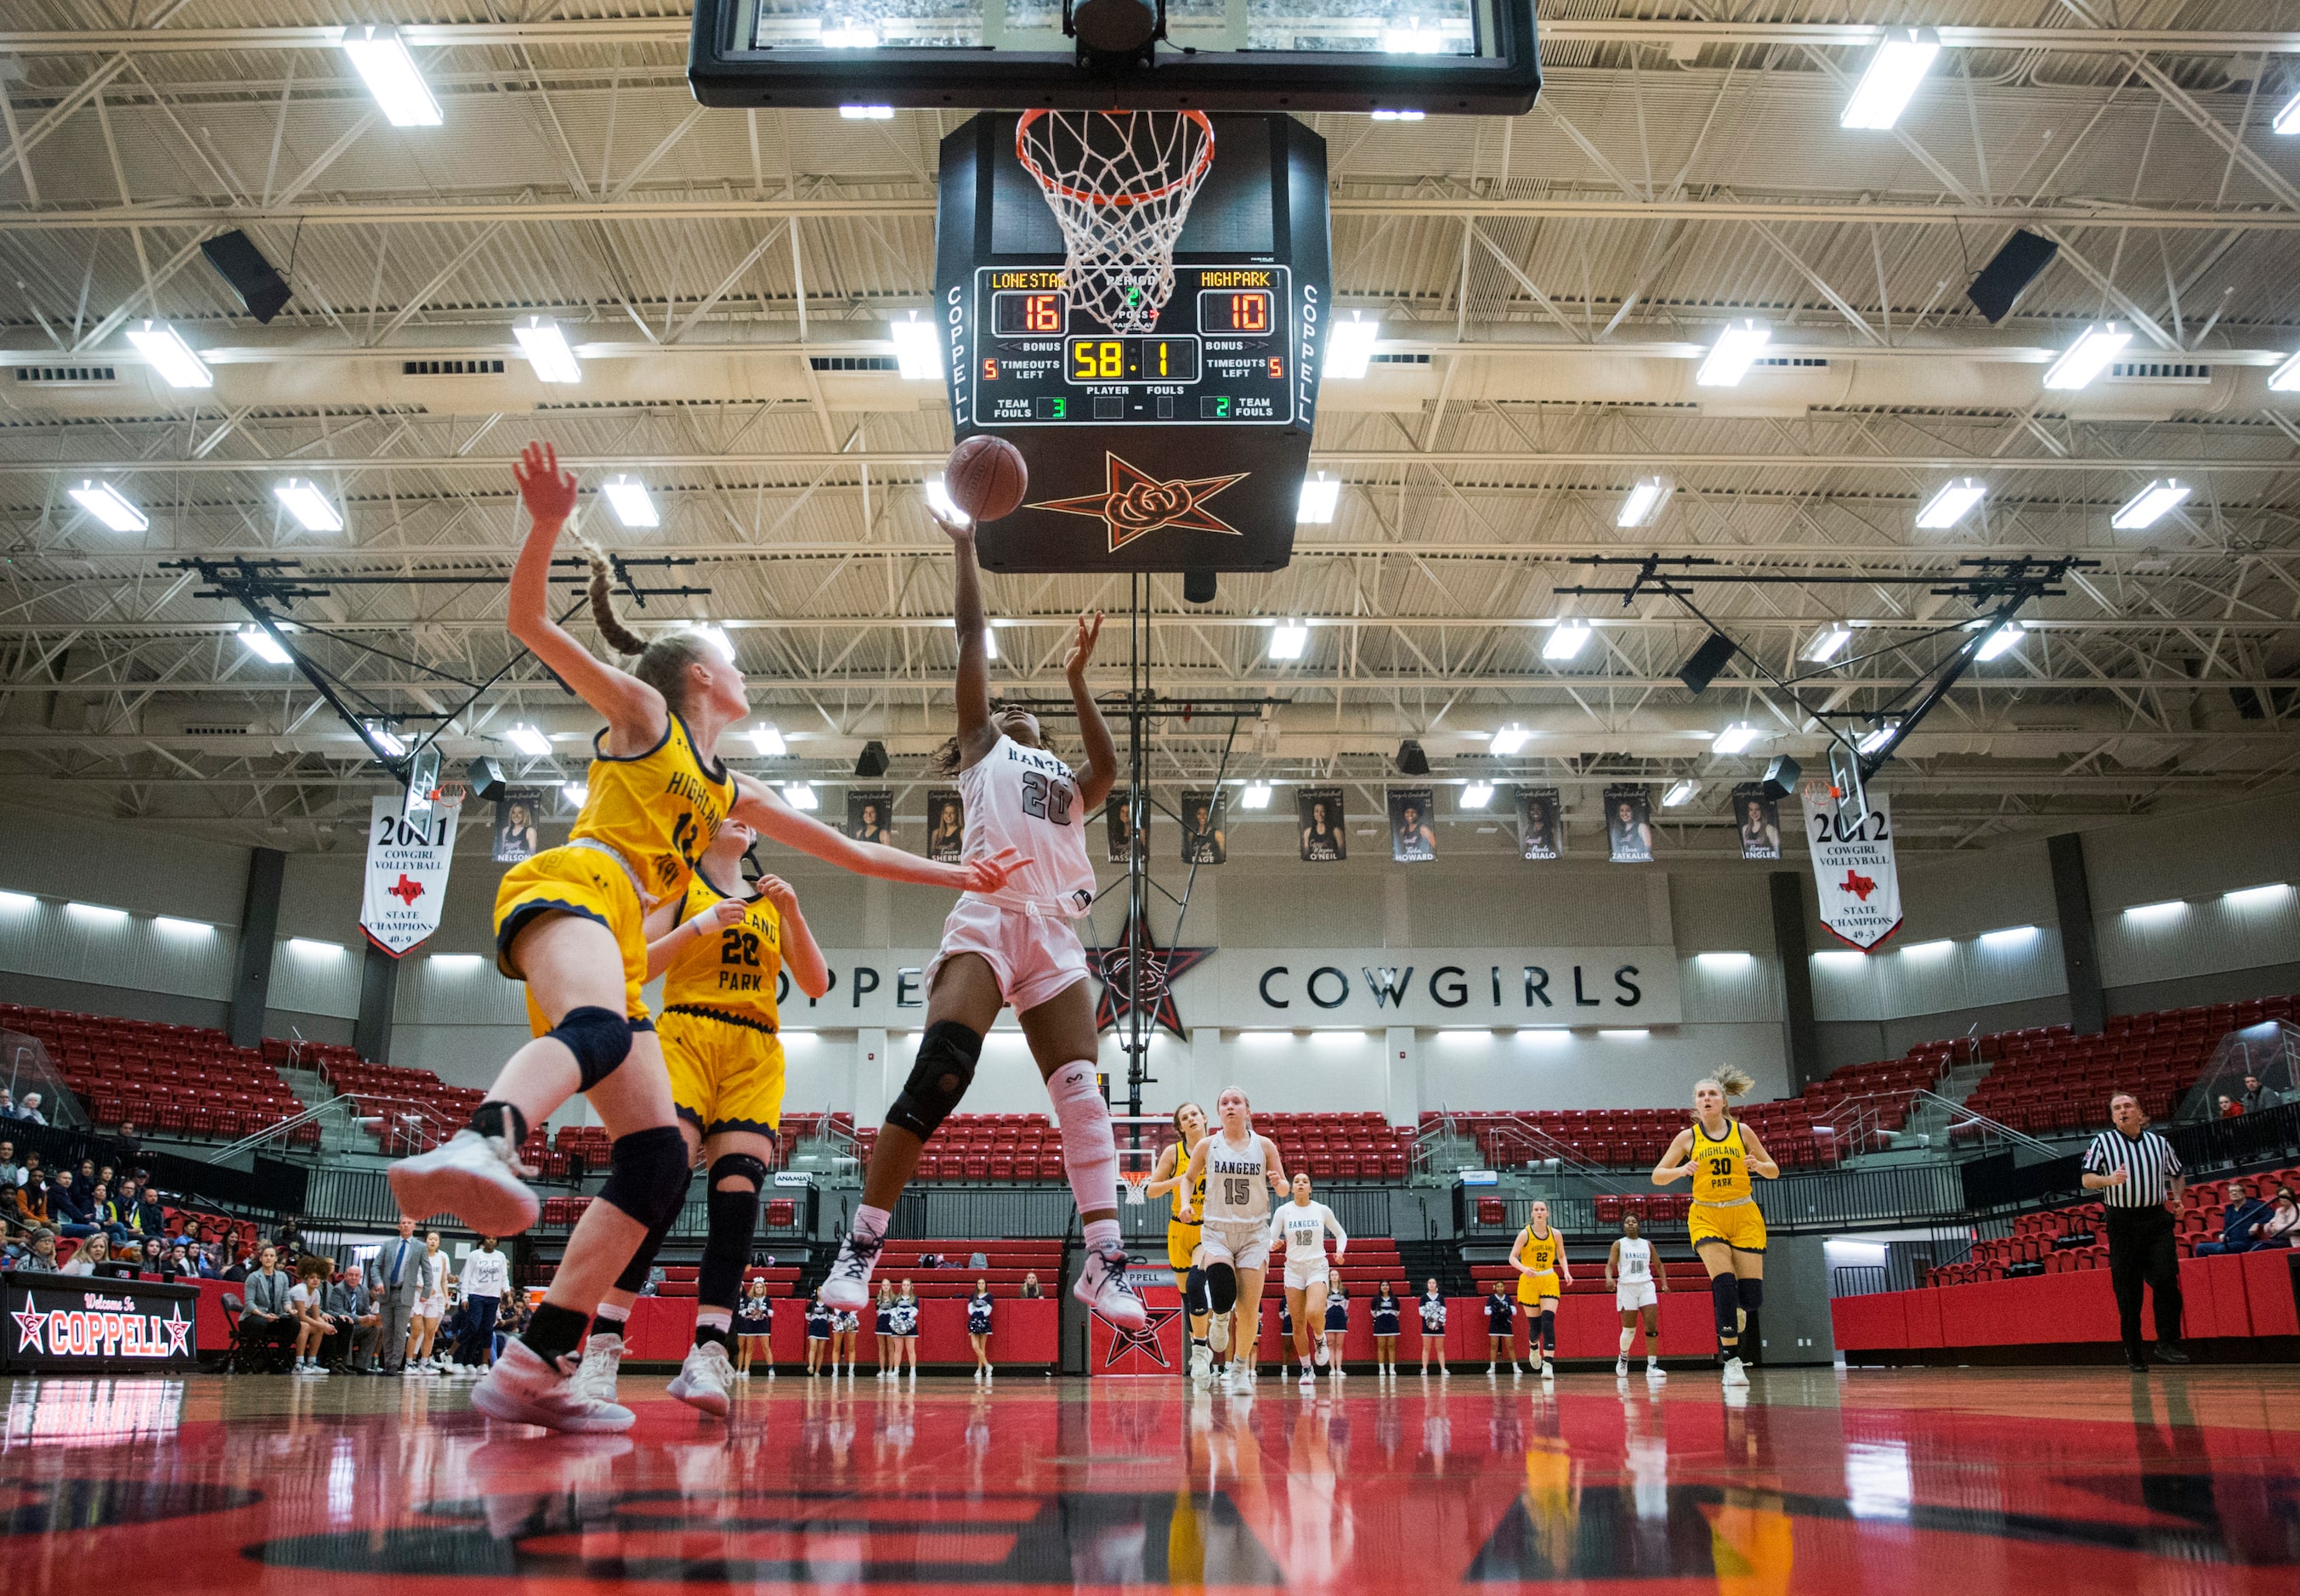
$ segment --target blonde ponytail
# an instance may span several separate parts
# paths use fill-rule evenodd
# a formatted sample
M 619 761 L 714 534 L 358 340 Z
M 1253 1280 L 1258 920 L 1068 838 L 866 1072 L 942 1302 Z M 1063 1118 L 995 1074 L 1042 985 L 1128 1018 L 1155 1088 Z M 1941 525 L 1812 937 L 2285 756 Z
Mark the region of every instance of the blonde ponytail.
M 1754 1078 L 1737 1066 L 1722 1065 L 1709 1076 L 1696 1083 L 1696 1092 L 1703 1085 L 1715 1085 L 1729 1101 L 1745 1096 L 1754 1085 Z

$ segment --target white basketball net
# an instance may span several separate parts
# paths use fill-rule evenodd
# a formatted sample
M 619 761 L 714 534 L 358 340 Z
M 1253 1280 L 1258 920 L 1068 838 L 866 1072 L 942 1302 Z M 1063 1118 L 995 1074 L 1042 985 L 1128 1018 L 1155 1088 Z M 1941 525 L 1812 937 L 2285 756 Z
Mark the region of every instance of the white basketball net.
M 1202 112 L 1030 112 L 1021 117 L 1015 145 L 1019 161 L 1041 187 L 1060 226 L 1066 244 L 1066 287 L 1071 306 L 1081 309 L 1114 334 L 1141 334 L 1152 330 L 1173 288 L 1172 256 L 1190 206 L 1213 156 L 1214 137 L 1211 122 Z

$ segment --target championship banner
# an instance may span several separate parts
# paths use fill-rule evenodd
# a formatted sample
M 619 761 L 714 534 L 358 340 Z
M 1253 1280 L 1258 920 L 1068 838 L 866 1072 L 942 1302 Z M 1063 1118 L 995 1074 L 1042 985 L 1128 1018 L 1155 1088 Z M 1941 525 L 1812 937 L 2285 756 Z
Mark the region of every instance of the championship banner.
M 10 1277 L 0 1295 L 0 1310 L 5 1313 L 4 1363 L 11 1369 L 94 1371 L 107 1368 L 191 1368 L 196 1364 L 196 1289 L 162 1283 L 123 1282 L 68 1276 L 38 1276 L 20 1273 Z
M 1184 825 L 1179 861 L 1186 864 L 1219 865 L 1226 861 L 1226 834 L 1223 794 L 1213 790 L 1185 790 L 1181 794 Z
M 962 862 L 964 824 L 963 801 L 957 788 L 932 788 L 927 793 L 925 814 L 927 835 L 926 854 L 932 861 L 954 864 Z
M 1743 860 L 1772 861 L 1780 858 L 1780 836 L 1779 800 L 1768 794 L 1763 783 L 1746 783 L 1736 786 L 1732 794 L 1733 810 Z
M 1300 858 L 1303 862 L 1339 862 L 1347 859 L 1346 820 L 1344 790 L 1337 786 L 1297 788 L 1297 819 L 1301 834 Z
M 861 790 L 850 789 L 846 795 L 846 834 L 851 839 L 889 846 L 897 845 L 893 829 L 893 794 L 888 789 Z
M 1434 808 L 1434 789 L 1428 786 L 1388 788 L 1386 794 L 1388 816 L 1392 842 L 1392 854 L 1394 862 L 1427 862 L 1436 859 L 1435 835 L 1430 821 Z
M 372 943 L 395 958 L 402 957 L 432 935 L 441 920 L 452 860 L 460 804 L 436 804 L 425 827 L 412 826 L 402 818 L 398 797 L 373 797 L 360 927 Z
M 1902 914 L 1894 849 L 1890 828 L 1888 794 L 1871 788 L 1866 794 L 1871 811 L 1865 821 L 1855 827 L 1842 826 L 1827 783 L 1816 780 L 1802 784 L 1800 794 L 1823 925 L 1842 941 L 1865 952 L 1875 948 L 1901 927 Z
M 1562 847 L 1560 793 L 1556 787 L 1520 787 L 1516 794 L 1521 860 L 1546 860 L 1560 858 Z

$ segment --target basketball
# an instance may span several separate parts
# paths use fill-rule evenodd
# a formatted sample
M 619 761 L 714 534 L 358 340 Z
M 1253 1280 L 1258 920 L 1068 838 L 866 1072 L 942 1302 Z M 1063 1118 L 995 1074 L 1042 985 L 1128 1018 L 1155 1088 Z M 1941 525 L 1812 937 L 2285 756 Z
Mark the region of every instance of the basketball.
M 995 436 L 977 436 L 961 443 L 947 459 L 944 484 L 950 499 L 979 524 L 996 520 L 1012 512 L 1021 503 L 1028 486 L 1029 474 L 1021 453 L 1012 444 Z

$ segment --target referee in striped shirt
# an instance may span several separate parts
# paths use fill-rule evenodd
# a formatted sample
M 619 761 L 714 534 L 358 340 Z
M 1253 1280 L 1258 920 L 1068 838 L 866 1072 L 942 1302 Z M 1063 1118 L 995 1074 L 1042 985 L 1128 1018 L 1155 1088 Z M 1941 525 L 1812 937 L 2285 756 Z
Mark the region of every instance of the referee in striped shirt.
M 2104 1205 L 2112 1280 L 2129 1367 L 2136 1373 L 2147 1373 L 2146 1349 L 2139 1333 L 2143 1285 L 2153 1293 L 2157 1359 L 2167 1363 L 2188 1364 L 2190 1356 L 2180 1348 L 2181 1297 L 2179 1290 L 2176 1217 L 2184 1201 L 2187 1184 L 2183 1168 L 2168 1141 L 2146 1128 L 2146 1116 L 2133 1095 L 2119 1092 L 2109 1102 L 2112 1127 L 2096 1136 L 2083 1158 L 2081 1181 L 2085 1190 L 2100 1193 Z

